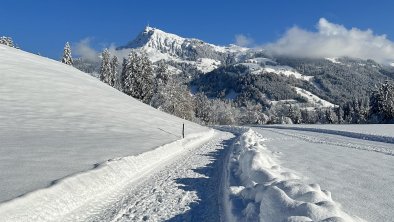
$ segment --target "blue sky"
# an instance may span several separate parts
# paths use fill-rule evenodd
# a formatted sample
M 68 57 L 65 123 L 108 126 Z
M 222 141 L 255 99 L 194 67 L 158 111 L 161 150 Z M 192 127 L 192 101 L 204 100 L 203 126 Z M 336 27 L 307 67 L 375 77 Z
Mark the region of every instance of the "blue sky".
M 235 36 L 241 34 L 252 39 L 256 45 L 274 42 L 285 34 L 287 30 L 296 25 L 306 30 L 314 31 L 320 18 L 325 18 L 335 24 L 341 24 L 347 28 L 356 27 L 362 30 L 371 29 L 378 35 L 387 34 L 387 39 L 394 40 L 394 3 L 387 1 L 354 1 L 322 0 L 316 1 L 296 0 L 240 1 L 209 1 L 205 0 L 195 1 L 165 1 L 161 0 L 141 1 L 111 0 L 113 1 L 75 0 L 62 1 L 58 0 L 0 0 L 0 35 L 10 36 L 25 50 L 37 53 L 56 59 L 61 56 L 64 43 L 68 41 L 75 43 L 87 37 L 91 38 L 93 46 L 98 50 L 113 43 L 118 46 L 124 44 L 137 35 L 149 21 L 151 26 L 186 37 L 195 37 L 211 43 L 223 45 L 235 42 Z

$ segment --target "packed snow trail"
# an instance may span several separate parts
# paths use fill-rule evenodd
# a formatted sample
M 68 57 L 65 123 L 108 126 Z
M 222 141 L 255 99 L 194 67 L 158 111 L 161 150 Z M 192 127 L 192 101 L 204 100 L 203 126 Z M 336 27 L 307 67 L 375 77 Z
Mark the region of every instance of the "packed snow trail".
M 394 148 L 394 144 L 388 143 L 378 142 L 319 132 L 311 132 L 281 129 L 276 129 L 261 127 L 257 127 L 253 128 L 267 139 L 264 143 L 270 150 L 277 153 L 280 165 L 288 169 L 292 169 L 305 178 L 307 182 L 316 183 L 328 190 L 332 192 L 332 199 L 341 203 L 344 211 L 352 215 L 356 215 L 367 221 L 391 221 L 394 217 L 394 189 L 392 188 L 394 183 L 394 156 L 390 154 Z
M 356 216 L 347 214 L 342 208 L 340 204 L 332 199 L 331 192 L 318 184 L 314 183 L 310 183 L 301 175 L 297 172 L 281 166 L 277 159 L 278 152 L 272 151 L 270 146 L 266 146 L 267 138 L 250 129 L 242 133 L 237 143 L 233 145 L 229 158 L 223 184 L 227 189 L 224 189 L 223 205 L 225 221 L 238 221 L 253 222 L 257 221 L 266 222 L 304 222 L 308 221 L 325 222 L 359 222 L 364 221 Z
M 120 222 L 131 221 L 220 221 L 220 202 L 221 198 L 220 189 L 221 175 L 223 171 L 223 162 L 234 137 L 231 133 L 218 132 L 216 136 L 205 144 L 197 148 L 191 148 L 154 171 L 127 186 L 105 201 L 95 201 L 96 205 L 92 203 L 73 212 L 63 217 L 62 221 L 116 221 Z

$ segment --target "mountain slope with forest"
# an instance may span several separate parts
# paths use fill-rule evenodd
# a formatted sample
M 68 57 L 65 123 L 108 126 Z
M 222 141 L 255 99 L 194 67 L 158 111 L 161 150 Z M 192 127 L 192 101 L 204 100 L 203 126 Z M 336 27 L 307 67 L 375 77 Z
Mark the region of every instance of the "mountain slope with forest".
M 353 110 L 363 109 L 369 106 L 369 98 L 378 88 L 385 81 L 393 82 L 394 68 L 386 64 L 380 64 L 372 60 L 364 60 L 353 58 L 325 58 L 317 59 L 298 57 L 273 56 L 265 49 L 245 48 L 232 45 L 226 47 L 213 45 L 194 38 L 184 38 L 174 34 L 167 33 L 156 28 L 146 27 L 136 38 L 124 46 L 118 47 L 114 54 L 124 55 L 132 51 L 147 58 L 151 61 L 153 69 L 157 69 L 159 64 L 165 64 L 168 75 L 179 85 L 184 85 L 194 96 L 194 100 L 198 97 L 207 97 L 201 98 L 217 105 L 218 109 L 232 107 L 232 112 L 217 114 L 217 116 L 233 116 L 225 121 L 214 120 L 202 122 L 219 124 L 230 123 L 280 123 L 284 122 L 327 123 L 331 122 L 327 116 L 333 115 L 336 122 L 347 118 L 349 123 L 365 121 L 347 117 L 352 115 Z M 262 112 L 267 116 L 260 116 L 248 120 L 235 114 L 246 110 L 252 110 L 251 116 L 257 116 L 253 112 Z M 200 120 L 215 117 L 202 117 L 197 114 L 201 111 L 193 110 L 193 116 Z M 339 106 L 347 110 L 344 115 L 340 113 Z M 294 113 L 288 110 L 293 109 Z

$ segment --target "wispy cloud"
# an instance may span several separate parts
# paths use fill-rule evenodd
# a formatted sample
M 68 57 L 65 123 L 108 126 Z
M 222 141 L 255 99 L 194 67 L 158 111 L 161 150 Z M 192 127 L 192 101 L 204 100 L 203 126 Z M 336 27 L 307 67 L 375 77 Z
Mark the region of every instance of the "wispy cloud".
M 239 35 L 235 35 L 235 43 L 233 44 L 243 47 L 248 47 L 253 45 L 254 44 L 254 40 L 252 38 L 242 34 L 237 34 Z
M 371 29 L 363 30 L 356 28 L 348 29 L 342 25 L 332 23 L 322 17 L 318 22 L 316 31 L 309 31 L 298 27 L 294 27 L 290 29 L 279 39 L 275 42 L 262 46 L 274 54 L 301 57 L 311 57 L 315 58 L 334 57 L 341 57 L 346 56 L 365 59 L 373 59 L 379 62 L 385 63 L 394 61 L 394 43 L 388 39 L 386 35 L 375 35 Z
M 128 49 L 116 50 L 116 46 L 114 44 L 110 44 L 108 47 L 104 47 L 100 50 L 96 50 L 96 49 L 92 47 L 92 38 L 85 38 L 72 45 L 72 49 L 75 56 L 75 57 L 79 57 L 84 59 L 85 60 L 93 62 L 97 62 L 101 61 L 101 52 L 102 52 L 104 48 L 108 48 L 111 54 L 117 56 L 119 60 L 121 60 L 126 57 L 130 53 L 130 49 Z M 109 44 L 104 44 L 107 45 Z
M 86 38 L 72 45 L 72 49 L 76 57 L 80 57 L 89 61 L 98 61 L 99 59 L 99 52 L 95 50 L 95 49 L 91 47 L 91 38 Z

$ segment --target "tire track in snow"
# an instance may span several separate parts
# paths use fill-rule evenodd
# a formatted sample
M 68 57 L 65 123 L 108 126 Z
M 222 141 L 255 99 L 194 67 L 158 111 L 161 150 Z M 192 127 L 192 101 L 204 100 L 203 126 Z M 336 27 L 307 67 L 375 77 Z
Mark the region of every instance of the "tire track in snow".
M 132 184 L 123 190 L 119 191 L 100 206 L 94 207 L 87 213 L 91 216 L 82 220 L 86 221 L 114 221 L 118 222 L 133 221 L 220 221 L 219 211 L 220 185 L 222 170 L 222 162 L 230 145 L 234 136 L 230 133 L 219 132 L 218 135 L 202 146 L 189 150 L 149 176 L 144 178 L 137 183 Z M 68 218 L 77 221 L 79 218 Z M 103 212 L 99 210 L 107 209 Z M 122 194 L 120 198 L 118 194 Z
M 168 166 L 158 173 L 154 175 L 130 193 L 129 205 L 124 209 L 122 214 L 117 217 L 113 221 L 123 222 L 128 221 L 189 221 L 219 221 L 220 218 L 218 205 L 222 162 L 225 156 L 227 146 L 231 144 L 228 140 L 233 136 L 228 133 L 221 133 L 220 136 L 212 140 L 203 146 L 192 151 L 182 158 Z

